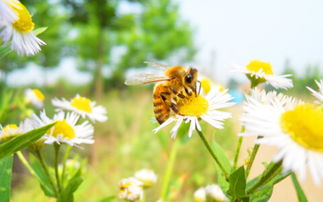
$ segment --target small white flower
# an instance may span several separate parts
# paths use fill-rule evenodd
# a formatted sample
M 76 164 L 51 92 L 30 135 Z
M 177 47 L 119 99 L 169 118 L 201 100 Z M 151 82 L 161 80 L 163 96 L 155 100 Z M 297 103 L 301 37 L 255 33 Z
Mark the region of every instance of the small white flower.
M 135 178 L 136 178 L 142 182 L 144 187 L 150 187 L 155 184 L 157 180 L 157 176 L 154 172 L 153 170 L 145 169 L 138 171 L 135 173 Z
M 95 121 L 103 122 L 107 120 L 106 109 L 102 106 L 98 105 L 93 101 L 85 97 L 80 96 L 76 95 L 72 100 L 68 101 L 65 99 L 60 100 L 56 98 L 52 100 L 52 104 L 60 109 L 57 110 L 63 109 L 73 111 L 79 114 L 84 118 L 85 116 L 89 117 L 90 120 Z
M 293 98 L 281 94 L 269 93 L 265 103 L 259 100 L 259 95 L 254 96 L 253 94 L 249 96 L 244 107 L 244 113 L 241 119 L 246 131 L 240 135 L 247 136 L 263 136 L 263 138 L 258 139 L 256 143 L 259 144 L 265 144 L 275 146 L 279 148 L 278 153 L 274 156 L 273 161 L 277 162 L 282 160 L 283 170 L 285 172 L 291 170 L 299 173 L 301 179 L 305 179 L 306 168 L 308 168 L 312 176 L 315 183 L 318 185 L 323 178 L 323 150 L 323 111 L 319 106 L 309 103 L 304 103 Z
M 19 126 L 19 127 L 15 124 L 9 124 L 4 127 L 3 128 L 0 124 L 0 141 L 4 141 L 21 134 L 23 133 L 23 129 L 22 126 Z
M 55 122 L 56 123 L 42 138 L 46 140 L 43 142 L 47 144 L 60 143 L 66 143 L 72 146 L 82 144 L 90 144 L 94 143 L 93 136 L 93 126 L 86 121 L 80 124 L 77 123 L 79 119 L 79 115 L 72 113 L 68 113 L 60 112 L 55 115 L 53 119 L 48 118 L 44 110 L 39 117 L 34 114 L 29 118 L 27 120 L 28 125 L 29 129 L 32 129 L 41 127 Z
M 252 60 L 248 65 L 244 66 L 240 66 L 235 69 L 235 71 L 241 72 L 245 74 L 249 79 L 250 80 L 256 83 L 262 83 L 267 81 L 269 84 L 276 88 L 280 88 L 285 89 L 292 88 L 293 86 L 292 80 L 287 78 L 291 75 L 275 75 L 272 69 L 272 67 L 270 63 L 265 62 L 258 60 Z
M 233 98 L 227 93 L 227 90 L 220 92 L 216 90 L 211 90 L 206 96 L 198 95 L 199 96 L 192 95 L 185 98 L 179 100 L 177 106 L 181 115 L 176 114 L 176 115 L 171 117 L 154 130 L 155 133 L 159 131 L 162 128 L 168 125 L 173 122 L 175 122 L 175 124 L 171 131 L 172 133 L 172 138 L 175 138 L 177 134 L 179 128 L 183 122 L 190 124 L 188 135 L 190 138 L 194 130 L 198 130 L 201 131 L 201 127 L 199 123 L 199 119 L 203 120 L 211 125 L 216 128 L 222 129 L 224 120 L 231 117 L 231 113 L 222 111 L 219 110 L 231 106 L 235 104 L 229 101 Z
M 143 196 L 143 183 L 136 178 L 132 177 L 128 178 L 126 178 L 121 180 L 119 183 L 119 193 L 118 195 L 120 199 L 131 201 L 141 200 Z
M 42 108 L 43 106 L 43 102 L 44 104 L 45 97 L 41 91 L 37 89 L 26 89 L 25 92 L 25 96 L 27 101 L 31 103 L 36 107 L 38 108 Z
M 210 199 L 215 201 L 216 202 L 223 202 L 228 201 L 228 199 L 225 195 L 222 190 L 218 185 L 214 184 L 213 185 L 209 185 L 205 187 L 205 191 L 208 199 L 209 197 Z
M 318 91 L 316 91 L 312 89 L 310 87 L 306 87 L 312 92 L 313 96 L 315 96 L 319 101 L 319 102 L 323 103 L 323 80 L 319 80 L 321 81 L 316 81 L 316 83 L 318 87 Z
M 206 192 L 204 187 L 203 187 L 201 188 L 200 188 L 194 192 L 194 201 L 197 202 L 205 202 L 206 200 Z
M 33 55 L 40 51 L 40 46 L 47 44 L 38 38 L 37 38 L 34 32 L 34 28 L 35 26 L 32 20 L 32 17 L 26 7 L 22 3 L 17 0 L 2 0 L 0 6 L 0 11 L 4 11 L 5 13 L 1 13 L 0 22 L 0 35 L 5 45 L 11 41 L 11 48 L 17 52 L 20 57 L 26 55 L 28 56 Z

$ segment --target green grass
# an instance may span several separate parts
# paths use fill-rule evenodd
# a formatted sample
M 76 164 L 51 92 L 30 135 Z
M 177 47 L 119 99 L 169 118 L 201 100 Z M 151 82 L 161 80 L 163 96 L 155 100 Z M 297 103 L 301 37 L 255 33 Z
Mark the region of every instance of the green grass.
M 152 105 L 151 91 L 142 90 L 125 91 L 121 92 L 117 91 L 113 91 L 107 94 L 102 103 L 107 108 L 108 112 L 109 120 L 104 123 L 95 124 L 95 144 L 88 146 L 84 146 L 83 149 L 73 148 L 74 154 L 80 154 L 88 158 L 89 165 L 84 175 L 85 180 L 77 192 L 75 197 L 77 202 L 98 201 L 108 196 L 117 194 L 119 180 L 123 178 L 132 176 L 135 171 L 145 168 L 153 169 L 159 176 L 158 183 L 152 188 L 146 192 L 147 202 L 157 201 L 160 195 L 163 177 L 167 164 L 168 157 L 173 141 L 170 137 L 169 128 L 155 135 L 152 131 L 158 124 L 154 121 Z M 196 134 L 190 139 L 180 145 L 171 182 L 173 186 L 171 188 L 171 201 L 192 201 L 192 197 L 195 190 L 200 186 L 216 182 L 214 163 Z M 24 179 L 20 184 L 13 189 L 12 197 L 12 201 L 17 202 L 31 199 L 35 202 L 49 201 L 43 194 L 37 182 L 30 175 L 22 176 L 17 174 Z M 228 153 L 231 157 L 236 144 L 236 137 L 234 133 L 239 129 L 233 127 L 232 120 L 225 121 L 225 129 L 221 130 L 216 130 L 203 123 L 203 127 L 206 137 L 211 140 L 216 141 L 227 150 Z

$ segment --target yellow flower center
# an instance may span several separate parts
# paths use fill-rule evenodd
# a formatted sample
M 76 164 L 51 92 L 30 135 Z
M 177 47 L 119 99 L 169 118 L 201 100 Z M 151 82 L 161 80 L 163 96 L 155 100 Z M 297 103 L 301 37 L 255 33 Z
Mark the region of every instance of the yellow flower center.
M 44 101 L 45 97 L 41 91 L 37 89 L 34 89 L 32 90 L 34 94 L 39 101 Z
M 15 124 L 10 124 L 6 125 L 3 129 L 1 137 L 0 135 L 0 140 L 4 140 L 2 141 L 6 140 L 10 139 L 10 138 L 15 136 L 18 135 L 18 126 Z
M 199 96 L 195 96 L 194 94 L 191 96 L 187 96 L 184 98 L 179 100 L 177 104 L 179 110 L 179 114 L 186 116 L 194 116 L 199 117 L 207 112 L 209 105 L 208 101 L 203 97 L 198 95 Z
M 57 137 L 60 135 L 61 135 L 65 138 L 69 139 L 73 139 L 75 136 L 75 131 L 73 127 L 69 124 L 65 121 L 67 120 L 63 120 L 61 121 L 57 121 L 54 127 L 53 131 L 52 136 Z
M 79 96 L 74 98 L 73 99 L 71 102 L 71 106 L 75 107 L 77 109 L 85 112 L 90 113 L 92 112 L 91 101 L 90 99 L 83 97 Z
M 318 106 L 311 104 L 299 104 L 292 110 L 287 111 L 282 114 L 281 119 L 281 126 L 284 132 L 290 135 L 291 138 L 299 144 L 309 149 L 317 151 L 323 151 L 323 110 Z
M 248 70 L 256 73 L 260 71 L 261 69 L 261 72 L 265 73 L 267 75 L 272 75 L 275 73 L 272 71 L 272 67 L 270 63 L 265 62 L 258 60 L 252 60 L 246 67 Z
M 211 88 L 212 82 L 211 80 L 207 78 L 203 78 L 200 82 L 201 82 L 201 86 L 205 94 L 208 94 L 210 92 Z
M 18 20 L 13 23 L 13 26 L 18 32 L 25 33 L 32 31 L 34 28 L 34 24 L 32 20 L 32 17 L 27 9 L 24 5 L 19 2 L 15 2 L 16 6 L 11 6 L 11 7 L 16 13 L 18 17 Z

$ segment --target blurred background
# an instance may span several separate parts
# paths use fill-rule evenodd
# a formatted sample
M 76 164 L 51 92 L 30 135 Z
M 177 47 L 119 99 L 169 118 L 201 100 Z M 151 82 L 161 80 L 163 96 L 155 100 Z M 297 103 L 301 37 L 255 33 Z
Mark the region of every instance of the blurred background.
M 137 170 L 144 168 L 151 168 L 159 175 L 160 180 L 156 186 L 148 192 L 148 202 L 158 200 L 162 179 L 171 147 L 173 142 L 167 130 L 156 135 L 151 130 L 158 125 L 154 121 L 151 96 L 153 86 L 127 87 L 124 84 L 125 77 L 137 71 L 146 71 L 145 61 L 157 61 L 170 65 L 184 64 L 196 67 L 203 74 L 229 88 L 237 103 L 243 100 L 242 94 L 248 86 L 248 79 L 231 71 L 234 65 L 246 65 L 251 59 L 260 59 L 271 63 L 275 72 L 279 74 L 291 74 L 295 87 L 286 93 L 307 99 L 312 99 L 306 85 L 316 89 L 314 80 L 323 79 L 323 25 L 320 21 L 323 17 L 323 2 L 319 0 L 306 1 L 302 0 L 245 0 L 241 1 L 227 0 L 78 0 L 24 0 L 23 2 L 32 14 L 36 27 L 49 27 L 40 37 L 47 44 L 37 56 L 20 58 L 13 53 L 0 61 L 0 90 L 13 89 L 19 92 L 28 87 L 40 88 L 46 96 L 46 104 L 50 107 L 50 99 L 54 97 L 72 98 L 77 93 L 90 97 L 107 108 L 109 119 L 106 123 L 96 125 L 95 144 L 81 149 L 76 148 L 80 154 L 89 157 L 88 172 L 84 175 L 85 181 L 76 195 L 76 201 L 98 201 L 117 192 L 118 181 L 122 178 L 130 176 Z M 172 201 L 193 201 L 192 197 L 195 190 L 199 187 L 216 182 L 213 163 L 197 138 L 194 137 L 181 145 L 172 180 Z M 216 131 L 205 125 L 206 133 L 210 140 L 219 142 L 231 156 L 236 145 L 236 135 L 240 130 L 238 118 L 242 107 L 238 104 L 232 110 L 234 118 L 227 121 L 225 129 Z M 12 201 L 23 201 L 27 198 L 37 201 L 47 201 L 35 180 L 30 177 L 27 171 L 18 170 L 15 177 Z M 297 200 L 291 181 L 287 179 L 275 189 L 271 201 Z M 263 168 L 261 161 L 270 160 L 275 149 L 262 147 L 252 174 L 259 174 Z M 303 182 L 303 187 L 310 201 L 321 201 L 319 191 L 323 188 L 314 186 L 311 179 Z M 247 139 L 244 144 L 244 151 L 251 147 L 254 139 Z M 242 164 L 247 156 L 247 152 L 240 159 Z

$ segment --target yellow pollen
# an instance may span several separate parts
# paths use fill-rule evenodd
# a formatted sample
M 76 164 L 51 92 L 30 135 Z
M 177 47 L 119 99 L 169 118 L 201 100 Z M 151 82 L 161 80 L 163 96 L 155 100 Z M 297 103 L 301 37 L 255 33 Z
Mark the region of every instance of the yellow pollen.
M 11 7 L 16 13 L 18 17 L 18 20 L 13 23 L 13 26 L 18 32 L 25 33 L 32 31 L 34 28 L 34 24 L 32 20 L 32 17 L 27 9 L 24 5 L 19 2 L 15 2 L 16 6 L 11 6 Z
M 267 75 L 272 75 L 275 73 L 272 71 L 272 67 L 270 63 L 265 62 L 258 60 L 252 60 L 246 67 L 248 70 L 256 73 L 260 71 L 260 70 Z
M 90 99 L 83 97 L 79 96 L 74 98 L 73 99 L 71 102 L 71 106 L 75 107 L 77 109 L 85 112 L 90 113 L 92 112 L 91 101 Z
M 179 112 L 180 115 L 189 116 L 194 116 L 199 117 L 207 112 L 209 105 L 208 101 L 203 97 L 198 95 L 199 96 L 195 96 L 194 93 L 192 96 L 188 96 L 178 101 L 177 105 Z
M 34 89 L 32 90 L 34 94 L 38 100 L 43 102 L 45 98 L 45 97 L 41 91 L 37 89 Z
M 65 138 L 69 139 L 73 139 L 75 136 L 75 131 L 73 127 L 69 124 L 68 124 L 66 120 L 61 120 L 63 121 L 57 121 L 54 127 L 52 134 L 52 136 L 57 137 L 60 135 L 61 135 Z
M 284 132 L 290 135 L 292 139 L 302 146 L 309 149 L 317 151 L 323 151 L 323 111 L 320 107 L 313 104 L 299 104 L 292 110 L 287 111 L 282 114 L 281 119 L 281 126 Z

